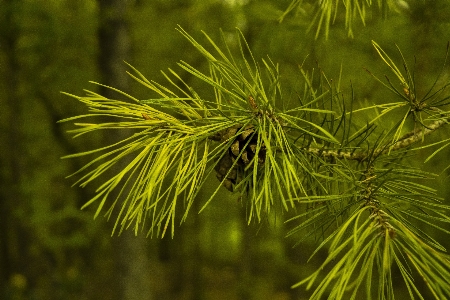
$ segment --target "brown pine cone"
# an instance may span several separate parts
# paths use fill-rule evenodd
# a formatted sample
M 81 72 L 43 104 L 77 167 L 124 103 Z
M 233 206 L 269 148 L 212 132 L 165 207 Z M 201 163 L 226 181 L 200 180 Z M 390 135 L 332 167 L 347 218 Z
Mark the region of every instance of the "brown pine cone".
M 247 125 L 242 130 L 242 125 L 235 125 L 222 131 L 211 139 L 223 142 L 233 138 L 235 138 L 230 147 L 217 164 L 215 168 L 217 177 L 229 191 L 233 191 L 233 186 L 239 183 L 243 178 L 245 167 L 254 159 L 256 152 L 258 140 L 258 136 L 254 129 L 254 125 Z M 263 164 L 265 160 L 265 152 L 264 145 L 262 145 L 258 153 L 258 164 Z M 243 131 L 237 136 L 234 135 L 241 130 Z M 233 164 L 237 158 L 238 160 L 233 167 Z

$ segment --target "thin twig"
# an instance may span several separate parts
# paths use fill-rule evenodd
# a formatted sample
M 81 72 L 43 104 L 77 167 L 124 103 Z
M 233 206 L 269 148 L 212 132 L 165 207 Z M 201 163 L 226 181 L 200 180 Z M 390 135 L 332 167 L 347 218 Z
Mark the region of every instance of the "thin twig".
M 381 147 L 379 150 L 375 151 L 373 155 L 376 156 L 405 148 L 423 139 L 423 137 L 433 132 L 439 128 L 444 125 L 449 124 L 450 118 L 445 119 L 441 119 L 437 120 L 430 125 L 418 131 L 417 130 L 413 130 L 409 132 L 404 135 L 396 142 L 391 146 L 385 145 L 385 147 Z M 366 151 L 352 151 L 330 150 L 319 148 L 311 147 L 306 149 L 307 152 L 323 157 L 332 157 L 340 159 L 356 160 L 361 161 L 365 160 L 370 154 Z

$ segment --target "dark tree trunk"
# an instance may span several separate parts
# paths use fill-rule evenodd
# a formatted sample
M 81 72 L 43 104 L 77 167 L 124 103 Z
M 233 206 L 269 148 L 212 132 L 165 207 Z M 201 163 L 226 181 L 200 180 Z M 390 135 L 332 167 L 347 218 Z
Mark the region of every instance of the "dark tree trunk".
M 128 77 L 126 73 L 126 66 L 123 61 L 128 59 L 130 44 L 130 40 L 126 19 L 127 5 L 128 1 L 124 0 L 99 0 L 99 19 L 100 23 L 98 32 L 99 46 L 99 56 L 98 61 L 103 84 L 125 91 L 129 89 Z M 137 237 L 133 236 L 132 232 L 126 231 L 119 237 L 113 237 L 112 241 L 115 253 L 116 267 L 114 277 L 114 288 L 116 291 L 117 299 L 129 300 L 134 299 L 152 299 L 151 280 L 150 276 L 151 272 L 148 254 L 148 240 L 141 236 Z M 128 137 L 130 133 L 124 130 L 114 132 L 114 136 L 106 136 L 105 138 L 107 143 Z M 117 99 L 119 95 L 109 89 L 102 88 L 100 92 L 103 96 Z M 122 168 L 125 161 L 122 165 L 118 165 L 117 168 Z M 116 173 L 118 169 L 112 171 Z
M 247 222 L 247 216 L 244 208 L 240 217 L 242 234 L 240 256 L 237 262 L 238 282 L 238 297 L 243 300 L 251 298 L 252 282 L 252 271 L 255 267 L 254 266 L 254 258 L 253 260 L 254 252 L 252 246 L 255 242 L 254 237 L 254 233 L 252 233 L 250 228 Z
M 25 267 L 23 258 L 26 238 L 24 236 L 24 231 L 19 222 L 14 219 L 14 207 L 20 207 L 22 202 L 20 185 L 21 179 L 21 155 L 22 151 L 21 136 L 21 122 L 22 110 L 18 95 L 19 85 L 19 64 L 17 54 L 17 43 L 19 32 L 15 14 L 19 13 L 17 8 L 21 5 L 20 1 L 8 0 L 2 3 L 3 20 L 0 21 L 5 27 L 1 29 L 0 36 L 0 47 L 5 56 L 2 78 L 4 78 L 6 88 L 4 92 L 5 98 L 0 103 L 2 109 L 0 116 L 5 127 L 2 127 L 2 138 L 0 142 L 2 145 L 2 152 L 0 156 L 0 218 L 1 222 L 0 227 L 0 287 L 5 287 L 8 283 L 8 281 L 14 273 L 24 273 Z

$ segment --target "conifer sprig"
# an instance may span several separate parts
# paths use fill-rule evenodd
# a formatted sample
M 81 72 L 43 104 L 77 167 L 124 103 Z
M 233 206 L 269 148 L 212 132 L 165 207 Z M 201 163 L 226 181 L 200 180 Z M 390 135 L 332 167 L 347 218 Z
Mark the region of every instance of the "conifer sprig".
M 333 0 L 309 1 L 310 3 L 304 3 L 308 1 L 300 0 L 293 0 L 279 18 L 279 22 L 283 22 L 286 17 L 290 14 L 301 15 L 310 15 L 312 20 L 308 27 L 308 31 L 311 31 L 315 29 L 315 36 L 316 40 L 323 33 L 327 39 L 329 35 L 330 27 L 334 24 L 340 21 L 338 17 L 342 15 L 344 16 L 344 25 L 349 37 L 353 37 L 354 35 L 353 29 L 358 21 L 365 25 L 366 20 L 371 14 L 372 7 L 375 6 L 385 18 L 390 10 L 398 10 L 401 6 L 398 1 L 390 0 L 367 1 L 353 0 L 344 0 L 346 1 Z M 339 13 L 337 12 L 344 11 L 344 13 Z
M 149 99 L 139 100 L 121 91 L 108 86 L 126 100 L 109 99 L 90 91 L 83 97 L 66 94 L 84 103 L 91 110 L 89 114 L 66 119 L 61 121 L 75 121 L 86 118 L 101 117 L 100 121 L 85 123 L 75 122 L 79 128 L 70 131 L 78 136 L 98 130 L 113 130 L 130 129 L 134 132 L 130 137 L 106 147 L 67 156 L 67 158 L 95 154 L 95 158 L 75 174 L 86 173 L 75 183 L 84 187 L 102 176 L 110 177 L 96 191 L 96 196 L 86 203 L 83 208 L 97 203 L 96 218 L 103 210 L 109 218 L 114 208 L 119 205 L 119 212 L 113 232 L 131 228 L 137 233 L 145 230 L 150 235 L 164 236 L 168 228 L 174 234 L 176 211 L 179 206 L 184 221 L 196 196 L 210 174 L 224 166 L 222 162 L 233 152 L 232 162 L 226 167 L 220 183 L 247 195 L 249 208 L 249 222 L 254 218 L 259 220 L 278 206 L 288 209 L 294 207 L 293 199 L 306 192 L 300 176 L 304 172 L 311 173 L 309 163 L 295 153 L 293 136 L 301 134 L 315 140 L 333 144 L 338 142 L 331 133 L 305 116 L 309 114 L 322 115 L 333 114 L 333 111 L 314 107 L 314 102 L 321 101 L 313 97 L 310 103 L 290 111 L 279 111 L 278 104 L 282 97 L 277 64 L 262 59 L 262 68 L 255 60 L 242 34 L 238 31 L 240 57 L 235 58 L 227 47 L 227 54 L 205 34 L 215 53 L 208 51 L 183 30 L 178 29 L 210 63 L 208 75 L 183 62 L 178 63 L 180 67 L 212 88 L 214 98 L 203 97 L 192 87 L 185 84 L 180 75 L 170 69 L 170 75 L 164 74 L 170 86 L 165 86 L 148 79 L 133 67 L 130 76 L 159 96 Z M 112 168 L 121 161 L 125 162 L 126 167 L 116 170 L 116 175 L 111 175 Z M 202 210 L 208 205 L 220 188 L 219 184 L 210 198 L 203 203 Z M 230 132 L 230 128 L 237 128 L 231 135 L 225 133 Z M 236 146 L 237 139 L 243 139 L 239 144 L 241 148 Z
M 450 144 L 448 139 L 427 145 L 425 137 L 449 124 L 447 83 L 436 89 L 436 82 L 424 96 L 416 95 L 416 82 L 402 55 L 403 71 L 375 41 L 372 45 L 402 85 L 400 90 L 387 78 L 385 82 L 373 76 L 394 94 L 390 103 L 353 109 L 354 92 L 347 102 L 340 91 L 322 72 L 320 80 L 313 79 L 313 74 L 301 69 L 305 82 L 300 103 L 297 107 L 283 107 L 286 96 L 282 90 L 278 66 L 269 59 L 256 61 L 242 33 L 238 31 L 238 55 L 224 42 L 221 47 L 205 34 L 211 52 L 180 27 L 179 32 L 202 54 L 209 64 L 208 72 L 203 72 L 183 61 L 179 63 L 180 68 L 203 82 L 209 91 L 188 85 L 180 74 L 172 70 L 165 74 L 167 86 L 150 80 L 131 66 L 129 75 L 152 93 L 147 99 L 138 99 L 112 87 L 120 99 L 110 99 L 89 91 L 82 97 L 67 94 L 86 105 L 90 113 L 62 120 L 73 122 L 79 127 L 71 131 L 78 137 L 99 130 L 128 130 L 128 137 L 101 148 L 66 156 L 71 157 L 94 155 L 93 159 L 73 175 L 81 176 L 76 184 L 83 186 L 100 183 L 95 196 L 82 207 L 97 205 L 95 217 L 103 212 L 109 219 L 117 209 L 113 233 L 128 229 L 162 237 L 169 232 L 173 237 L 176 224 L 185 220 L 195 201 L 203 201 L 200 211 L 204 210 L 223 186 L 241 196 L 248 207 L 248 221 L 258 220 L 278 209 L 298 213 L 287 224 L 296 224 L 287 235 L 304 234 L 299 243 L 312 236 L 321 242 L 313 255 L 326 246 L 330 253 L 321 268 L 294 286 L 305 285 L 309 289 L 319 280 L 311 299 L 320 299 L 325 296 L 337 299 L 355 299 L 363 293 L 366 299 L 377 298 L 393 299 L 395 294 L 393 279 L 393 270 L 399 271 L 411 297 L 424 298 L 414 278 L 421 277 L 436 299 L 444 299 L 450 295 L 448 256 L 444 247 L 431 236 L 427 228 L 435 229 L 448 234 L 450 208 L 426 182 L 435 179 L 436 175 L 410 167 L 404 158 L 413 150 L 419 151 L 428 147 L 441 146 L 427 158 L 427 162 Z M 208 199 L 197 198 L 208 177 L 215 174 L 220 181 Z M 404 114 L 393 127 L 384 121 L 393 110 L 403 110 Z M 370 111 L 380 112 L 362 123 L 355 121 L 354 115 Z M 408 120 L 415 124 L 412 130 L 406 126 Z M 324 268 L 331 268 L 321 279 Z

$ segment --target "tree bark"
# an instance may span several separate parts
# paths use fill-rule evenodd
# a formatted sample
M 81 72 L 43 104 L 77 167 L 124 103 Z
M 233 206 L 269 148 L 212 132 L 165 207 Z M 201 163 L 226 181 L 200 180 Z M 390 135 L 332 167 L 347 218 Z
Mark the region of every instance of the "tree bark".
M 2 128 L 3 134 L 1 142 L 4 152 L 0 154 L 0 218 L 1 222 L 0 229 L 0 287 L 6 286 L 14 273 L 23 273 L 25 270 L 25 264 L 23 258 L 26 240 L 24 230 L 20 223 L 15 220 L 14 208 L 22 205 L 22 195 L 20 186 L 21 180 L 21 157 L 22 149 L 21 136 L 22 136 L 20 120 L 22 116 L 22 110 L 18 95 L 19 87 L 19 70 L 20 66 L 17 55 L 17 42 L 19 33 L 19 29 L 16 20 L 17 8 L 21 5 L 20 1 L 8 0 L 2 4 L 3 22 L 6 26 L 0 33 L 0 47 L 5 56 L 5 63 L 2 75 L 5 81 L 6 88 L 4 92 L 5 98 L 0 103 L 2 110 L 0 116 L 5 127 Z

